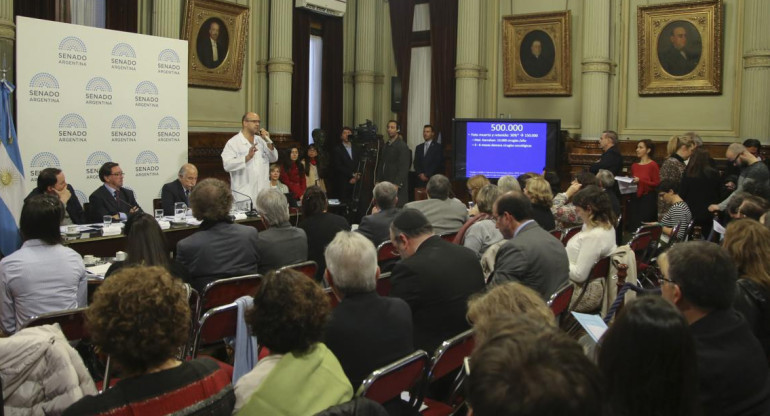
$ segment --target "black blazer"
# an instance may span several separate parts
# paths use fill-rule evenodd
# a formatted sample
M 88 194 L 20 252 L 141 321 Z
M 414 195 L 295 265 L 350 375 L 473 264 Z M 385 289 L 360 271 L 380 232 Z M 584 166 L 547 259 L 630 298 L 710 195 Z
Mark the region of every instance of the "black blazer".
M 389 231 L 390 225 L 395 217 L 400 212 L 401 208 L 393 208 L 387 209 L 374 214 L 368 215 L 363 217 L 357 230 L 360 233 L 372 241 L 376 246 L 385 241 L 390 239 Z
M 428 153 L 424 154 L 425 143 L 417 145 L 414 156 L 414 170 L 416 175 L 422 173 L 429 177 L 442 172 L 443 152 L 442 146 L 434 139 L 428 149 Z M 420 187 L 424 187 L 427 182 L 420 181 L 417 177 L 415 186 Z
M 404 299 L 412 309 L 415 348 L 426 350 L 430 355 L 442 342 L 470 328 L 466 319 L 467 301 L 470 296 L 484 289 L 484 277 L 476 253 L 462 246 L 445 241 L 437 236 L 432 236 L 423 242 L 412 256 L 397 262 L 391 274 L 392 289 L 389 296 Z
M 339 360 L 346 375 L 356 390 L 364 378 L 374 370 L 414 352 L 412 333 L 412 317 L 410 307 L 401 299 L 382 297 L 375 292 L 352 294 L 346 297 L 342 301 L 333 311 L 325 331 L 324 342 Z
M 356 145 L 351 145 L 352 159 L 342 143 L 340 143 L 332 149 L 332 154 L 334 174 L 334 179 L 337 185 L 337 190 L 341 192 L 345 189 L 350 186 L 349 181 L 353 176 L 357 167 L 360 157 L 359 151 Z
M 334 238 L 338 231 L 350 231 L 350 225 L 344 217 L 330 213 L 319 213 L 305 218 L 300 222 L 299 227 L 305 231 L 307 237 L 308 247 L 308 259 L 317 262 L 318 268 L 315 278 L 320 281 L 326 266 L 325 262 L 324 251 L 326 247 Z
M 602 154 L 599 161 L 593 164 L 589 168 L 589 172 L 596 174 L 599 170 L 604 169 L 609 170 L 615 177 L 621 172 L 623 165 L 623 161 L 622 156 L 619 151 L 617 145 L 614 145 Z
M 67 213 L 74 224 L 85 224 L 86 220 L 84 211 L 76 195 L 74 188 L 69 184 L 67 184 L 67 188 L 70 192 L 71 196 L 66 205 L 66 209 Z M 31 197 L 37 195 L 43 194 L 44 193 L 36 188 L 34 188 L 25 199 L 25 201 Z
M 162 206 L 165 215 L 169 216 L 174 215 L 174 204 L 177 202 L 184 202 L 189 208 L 189 200 L 185 195 L 184 189 L 178 178 L 177 180 L 163 185 L 161 194 Z
M 128 215 L 132 207 L 136 206 L 142 211 L 137 202 L 132 191 L 122 187 L 119 190 L 119 200 L 118 202 L 103 184 L 97 188 L 89 197 L 89 217 L 91 222 L 96 223 L 101 223 L 104 215 L 114 215 L 121 212 Z

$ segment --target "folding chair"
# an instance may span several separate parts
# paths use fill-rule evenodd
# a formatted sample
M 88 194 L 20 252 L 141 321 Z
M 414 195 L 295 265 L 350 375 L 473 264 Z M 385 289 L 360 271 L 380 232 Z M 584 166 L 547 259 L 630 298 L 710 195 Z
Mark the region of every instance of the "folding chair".
M 556 318 L 557 324 L 560 323 L 563 313 L 567 311 L 572 297 L 574 293 L 574 285 L 568 281 L 567 283 L 551 295 L 550 299 L 546 302 Z
M 200 296 L 200 301 L 195 315 L 196 319 L 202 315 L 202 313 L 210 309 L 233 302 L 241 296 L 253 296 L 259 288 L 262 280 L 262 276 L 258 274 L 247 275 L 216 280 L 207 284 Z
M 440 234 L 440 238 L 451 243 L 453 243 L 456 236 L 457 236 L 457 232 L 452 232 L 448 233 Z
M 658 241 L 662 233 L 662 226 L 657 224 L 653 224 L 651 225 L 640 225 L 634 233 L 634 235 L 639 234 L 646 232 L 650 232 L 652 237 L 652 241 Z
M 284 270 L 288 269 L 292 269 L 296 271 L 300 272 L 305 275 L 314 280 L 317 272 L 318 267 L 315 261 L 310 260 L 307 261 L 282 267 L 278 270 L 278 274 L 279 273 Z
M 571 227 L 564 230 L 563 229 L 562 242 L 565 247 L 566 246 L 569 240 L 582 230 L 582 225 L 578 225 L 578 226 Z
M 695 225 L 695 220 L 691 220 L 688 224 L 685 231 L 684 241 L 690 241 L 692 238 L 693 233 Z
M 385 273 L 381 273 L 376 283 L 376 289 L 377 293 L 381 296 L 388 296 L 391 289 L 391 282 L 390 277 L 392 273 L 389 272 Z
M 399 360 L 373 371 L 362 383 L 357 391 L 356 396 L 368 398 L 382 404 L 392 399 L 399 398 L 402 391 L 410 391 L 410 397 L 409 406 L 417 411 L 422 401 L 422 389 L 429 360 L 427 353 L 422 350 L 418 350 L 413 353 Z
M 386 261 L 391 260 L 399 259 L 400 257 L 392 243 L 389 240 L 384 242 L 380 243 L 377 249 L 377 254 L 378 264 Z
M 461 368 L 462 367 L 464 358 L 470 355 L 475 345 L 473 334 L 473 330 L 471 329 L 443 342 L 436 350 L 431 361 L 431 366 L 428 374 L 426 387 L 435 380 L 439 379 Z M 424 403 L 428 408 L 421 413 L 426 416 L 450 415 L 461 405 L 464 400 L 462 388 L 462 383 L 465 382 L 462 371 L 455 376 L 450 395 L 446 402 L 425 398 Z
M 635 254 L 637 269 L 637 277 L 640 282 L 645 282 L 647 287 L 656 287 L 657 283 L 656 279 L 652 279 L 648 276 L 652 265 L 651 260 L 654 249 L 654 244 L 653 235 L 650 231 L 634 234 L 628 244 Z
M 201 345 L 209 345 L 229 337 L 234 337 L 236 334 L 237 318 L 238 308 L 235 302 L 215 307 L 206 311 L 200 319 L 197 326 L 190 355 L 192 359 L 196 358 Z
M 558 229 L 553 229 L 555 230 L 551 230 L 550 233 L 552 235 L 556 238 L 561 241 L 563 235 L 562 230 Z

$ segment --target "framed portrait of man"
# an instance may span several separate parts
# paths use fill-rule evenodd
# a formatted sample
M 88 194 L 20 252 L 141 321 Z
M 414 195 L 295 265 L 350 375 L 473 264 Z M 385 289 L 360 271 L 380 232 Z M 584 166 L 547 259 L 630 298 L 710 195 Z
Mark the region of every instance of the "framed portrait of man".
M 529 14 L 503 17 L 503 62 L 504 96 L 526 96 L 571 95 L 570 13 L 566 12 Z
M 231 89 L 239 89 L 241 85 L 244 58 L 248 27 L 249 8 L 232 3 L 212 0 L 188 0 L 185 23 L 183 33 L 188 42 L 189 57 L 188 62 L 189 85 L 193 85 Z
M 639 95 L 686 95 L 721 94 L 722 79 L 722 4 L 720 0 L 692 3 L 682 3 L 651 6 L 639 6 L 637 10 L 639 65 Z

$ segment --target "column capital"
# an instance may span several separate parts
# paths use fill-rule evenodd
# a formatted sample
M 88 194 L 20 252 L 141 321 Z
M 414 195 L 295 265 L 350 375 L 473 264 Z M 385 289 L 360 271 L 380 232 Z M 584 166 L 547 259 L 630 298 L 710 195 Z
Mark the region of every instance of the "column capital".
M 744 68 L 766 68 L 770 67 L 770 50 L 756 50 L 745 54 L 743 58 L 744 62 Z
M 291 59 L 281 58 L 271 58 L 267 63 L 267 69 L 268 73 L 284 72 L 289 74 L 293 73 L 293 68 L 294 64 Z

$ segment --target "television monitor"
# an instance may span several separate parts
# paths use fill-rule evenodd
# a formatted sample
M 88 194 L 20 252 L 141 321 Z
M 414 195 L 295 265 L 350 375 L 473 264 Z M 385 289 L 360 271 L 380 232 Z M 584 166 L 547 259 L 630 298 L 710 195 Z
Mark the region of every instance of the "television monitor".
M 453 119 L 455 180 L 466 179 L 478 174 L 491 178 L 498 178 L 505 175 L 511 175 L 515 177 L 527 172 L 541 173 L 545 170 L 556 171 L 557 167 L 559 148 L 560 120 L 506 119 Z

